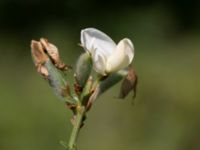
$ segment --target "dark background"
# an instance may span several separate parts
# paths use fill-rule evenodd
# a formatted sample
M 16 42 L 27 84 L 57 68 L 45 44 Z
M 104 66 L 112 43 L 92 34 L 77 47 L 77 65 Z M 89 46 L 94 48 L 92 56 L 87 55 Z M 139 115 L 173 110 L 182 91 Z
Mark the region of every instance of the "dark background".
M 18 150 L 52 150 L 59 150 L 63 149 L 58 142 L 61 140 L 67 140 L 69 137 L 71 126 L 69 121 L 71 114 L 57 98 L 47 84 L 37 73 L 32 62 L 30 51 L 30 43 L 31 39 L 38 39 L 45 36 L 51 42 L 57 45 L 65 62 L 69 64 L 74 65 L 78 56 L 84 51 L 78 46 L 80 35 L 80 30 L 87 27 L 94 27 L 101 30 L 109 35 L 117 43 L 120 39 L 127 37 L 131 39 L 135 46 L 135 57 L 133 63 L 139 77 L 138 94 L 133 106 L 132 101 L 131 94 L 123 101 L 119 100 L 115 98 L 119 89 L 119 84 L 105 93 L 106 94 L 99 98 L 90 112 L 85 126 L 81 131 L 78 143 L 80 150 L 119 150 L 123 149 L 130 150 L 199 150 L 200 146 L 199 142 L 200 136 L 200 72 L 199 68 L 200 60 L 200 5 L 198 0 L 126 0 L 120 1 L 98 0 L 58 0 L 54 1 L 48 0 L 1 0 L 0 5 L 0 85 L 0 150 L 9 150 L 13 149 Z

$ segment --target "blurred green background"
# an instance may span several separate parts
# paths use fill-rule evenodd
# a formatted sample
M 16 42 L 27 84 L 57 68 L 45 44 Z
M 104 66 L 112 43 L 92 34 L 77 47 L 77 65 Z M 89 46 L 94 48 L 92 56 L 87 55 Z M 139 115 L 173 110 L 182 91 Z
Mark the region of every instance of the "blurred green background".
M 79 136 L 78 145 L 79 150 L 199 150 L 200 146 L 200 66 L 200 5 L 198 0 L 129 0 L 118 1 L 101 0 L 97 1 L 89 0 L 58 0 L 54 1 L 48 0 L 1 0 L 0 3 L 0 83 L 0 150 L 63 150 L 58 141 L 68 139 L 72 127 L 69 120 L 72 115 L 57 98 L 48 85 L 37 73 L 31 59 L 30 50 L 30 40 L 45 37 L 51 42 L 57 45 L 65 62 L 69 64 L 74 65 L 78 56 L 84 51 L 77 45 L 79 42 L 80 30 L 87 27 L 94 27 L 103 31 L 113 38 L 116 42 L 125 37 L 131 38 L 135 46 L 135 57 L 133 63 L 139 77 L 138 91 L 136 100 L 132 106 L 131 94 L 124 100 L 120 100 L 116 99 L 120 84 L 111 89 L 101 96 L 90 111 L 87 121 Z

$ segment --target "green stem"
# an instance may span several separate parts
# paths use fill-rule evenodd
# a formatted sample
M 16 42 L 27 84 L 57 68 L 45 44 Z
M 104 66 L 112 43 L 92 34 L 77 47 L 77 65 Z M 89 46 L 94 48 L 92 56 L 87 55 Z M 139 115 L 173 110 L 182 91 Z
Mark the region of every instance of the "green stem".
M 79 107 L 78 105 L 77 112 L 75 123 L 73 128 L 71 134 L 68 145 L 68 150 L 75 150 L 76 148 L 76 141 L 78 136 L 78 132 L 79 133 L 82 122 L 83 117 L 85 112 L 85 108 L 82 106 Z

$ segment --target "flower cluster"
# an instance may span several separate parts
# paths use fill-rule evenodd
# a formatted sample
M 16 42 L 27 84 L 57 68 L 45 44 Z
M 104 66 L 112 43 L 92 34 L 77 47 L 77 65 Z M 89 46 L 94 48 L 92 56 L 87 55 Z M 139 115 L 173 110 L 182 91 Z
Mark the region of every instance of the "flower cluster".
M 71 139 L 68 145 L 69 149 L 70 150 L 74 149 L 74 145 L 76 138 L 78 132 L 83 125 L 87 113 L 91 107 L 93 103 L 100 95 L 106 91 L 111 87 L 123 79 L 121 86 L 118 98 L 124 98 L 128 95 L 130 91 L 134 91 L 134 98 L 136 93 L 137 77 L 135 71 L 131 66 L 133 60 L 134 54 L 134 48 L 133 44 L 130 39 L 126 38 L 123 39 L 117 44 L 108 36 L 104 33 L 94 28 L 86 28 L 81 31 L 81 39 L 80 37 L 81 45 L 85 51 L 79 58 L 76 63 L 76 66 L 74 70 L 74 75 L 75 81 L 73 84 L 69 84 L 68 75 L 67 71 L 72 68 L 68 65 L 64 64 L 60 57 L 57 47 L 53 44 L 49 43 L 47 39 L 42 38 L 38 41 L 32 40 L 31 45 L 31 51 L 34 62 L 38 72 L 40 74 L 47 80 L 56 93 L 65 103 L 72 111 L 74 115 L 73 116 L 72 121 L 74 128 Z M 96 76 L 90 72 L 94 69 Z M 71 88 L 70 85 L 75 85 Z

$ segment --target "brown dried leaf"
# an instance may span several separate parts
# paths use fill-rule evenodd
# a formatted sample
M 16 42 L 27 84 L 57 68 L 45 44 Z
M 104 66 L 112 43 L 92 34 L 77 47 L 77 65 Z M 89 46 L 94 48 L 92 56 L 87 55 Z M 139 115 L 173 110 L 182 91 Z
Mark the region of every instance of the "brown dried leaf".
M 120 98 L 124 99 L 129 93 L 132 89 L 134 93 L 133 98 L 133 100 L 136 96 L 136 89 L 138 80 L 135 70 L 133 68 L 129 68 L 128 74 L 127 75 L 124 79 L 121 86 L 119 97 Z

